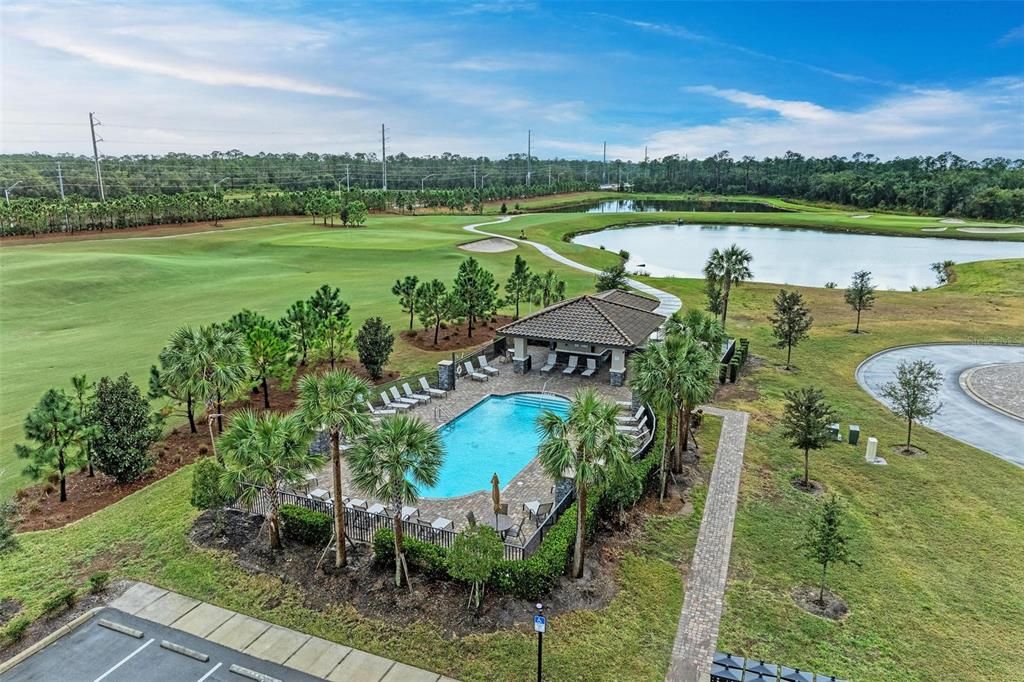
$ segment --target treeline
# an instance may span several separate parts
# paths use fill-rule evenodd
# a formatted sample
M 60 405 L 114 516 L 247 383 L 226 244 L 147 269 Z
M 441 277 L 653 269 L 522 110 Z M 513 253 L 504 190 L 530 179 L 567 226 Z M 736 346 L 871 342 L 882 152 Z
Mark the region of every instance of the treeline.
M 258 188 L 249 194 L 234 196 L 212 191 L 175 194 L 139 194 L 110 198 L 102 202 L 79 195 L 70 195 L 66 199 L 36 198 L 16 198 L 0 204 L 0 236 L 29 235 L 60 232 L 98 231 L 152 225 L 176 224 L 262 216 L 309 215 L 323 223 L 362 224 L 368 211 L 388 211 L 413 212 L 418 208 L 444 209 L 452 212 L 470 210 L 481 213 L 483 201 L 505 200 L 580 190 L 584 187 L 567 183 L 555 185 L 489 187 L 477 190 L 472 189 L 399 191 L 395 190 L 341 190 L 267 191 Z
M 400 153 L 387 157 L 387 192 L 383 192 L 384 170 L 380 158 L 372 154 L 247 154 L 234 150 L 207 154 L 134 155 L 102 158 L 101 168 L 106 198 L 163 196 L 222 190 L 229 194 L 284 191 L 300 194 L 312 190 L 379 192 L 383 204 L 393 206 L 421 189 L 456 193 L 465 197 L 464 206 L 470 205 L 475 196 L 484 201 L 590 189 L 605 183 L 639 191 L 762 195 L 840 204 L 866 209 L 1003 220 L 1024 220 L 1024 160 L 999 158 L 970 161 L 949 152 L 934 156 L 912 157 L 883 161 L 871 154 L 817 158 L 794 153 L 759 159 L 749 156 L 734 159 L 727 150 L 701 160 L 672 155 L 644 162 L 540 159 L 516 153 L 503 159 L 454 155 L 411 157 Z M 62 178 L 65 195 L 97 200 L 100 194 L 91 157 L 67 155 L 18 154 L 0 156 L 0 180 L 6 188 L 17 182 L 11 197 L 58 198 Z M 363 199 L 372 211 L 374 202 Z
M 950 215 L 982 219 L 1018 221 L 1024 219 L 1024 161 L 989 157 L 980 162 L 970 161 L 948 152 L 935 157 L 914 157 L 882 161 L 870 154 L 855 154 L 851 157 L 813 158 L 794 153 L 759 160 L 748 156 L 736 160 L 725 151 L 702 160 L 670 156 L 641 165 L 631 174 L 633 191 L 663 192 L 676 191 L 777 196 L 877 210 L 892 210 L 931 215 Z

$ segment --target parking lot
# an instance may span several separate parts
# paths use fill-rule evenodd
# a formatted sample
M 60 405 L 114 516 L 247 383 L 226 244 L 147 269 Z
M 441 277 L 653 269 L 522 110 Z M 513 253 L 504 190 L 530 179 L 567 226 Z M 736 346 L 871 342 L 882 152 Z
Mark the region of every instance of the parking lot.
M 246 681 L 271 682 L 275 680 L 302 682 L 320 679 L 283 666 L 250 656 L 202 638 L 108 607 L 99 612 L 75 630 L 29 658 L 0 677 L 3 682 L 37 682 L 53 680 L 72 682 L 137 682 L 143 680 L 182 682 Z

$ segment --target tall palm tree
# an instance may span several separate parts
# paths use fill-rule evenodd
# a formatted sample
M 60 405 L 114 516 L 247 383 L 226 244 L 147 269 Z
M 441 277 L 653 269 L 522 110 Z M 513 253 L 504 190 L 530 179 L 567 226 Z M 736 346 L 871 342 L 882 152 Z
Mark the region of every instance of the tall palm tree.
M 721 323 L 716 317 L 696 308 L 691 308 L 684 313 L 678 312 L 670 317 L 666 324 L 666 334 L 672 335 L 689 336 L 693 338 L 714 354 L 720 353 L 721 346 L 727 340 L 727 335 Z
M 178 329 L 160 353 L 159 358 L 161 366 L 159 376 L 161 392 L 176 400 L 184 402 L 191 433 L 198 433 L 195 421 L 196 380 L 198 373 L 194 360 L 199 343 L 199 330 L 187 325 Z
M 329 433 L 331 452 L 335 531 L 336 535 L 335 566 L 339 568 L 346 565 L 344 505 L 340 502 L 342 498 L 340 445 L 343 437 L 351 442 L 365 434 L 370 428 L 369 415 L 361 408 L 362 402 L 369 393 L 369 384 L 346 369 L 317 376 L 308 374 L 300 380 L 296 414 L 309 431 L 316 432 L 326 428 Z
M 406 569 L 403 547 L 401 510 L 404 503 L 413 504 L 418 501 L 420 487 L 436 485 L 445 454 L 443 442 L 435 429 L 418 418 L 401 414 L 386 418 L 349 452 L 348 459 L 355 486 L 369 496 L 377 498 L 389 504 L 394 526 L 395 585 L 401 587 L 403 573 Z
M 688 449 L 688 443 L 690 439 L 690 424 L 693 411 L 697 406 L 708 401 L 713 397 L 718 370 L 718 366 L 711 352 L 691 337 L 684 337 L 679 349 L 682 379 L 679 393 L 681 405 L 680 413 L 677 423 L 679 434 L 677 442 L 677 468 L 681 468 L 683 458 Z
M 577 524 L 573 563 L 573 577 L 583 577 L 586 508 L 588 489 L 623 478 L 631 458 L 632 448 L 631 438 L 617 431 L 618 406 L 602 400 L 594 389 L 589 388 L 576 391 L 566 419 L 550 411 L 545 411 L 538 419 L 538 430 L 542 437 L 539 453 L 539 460 L 545 472 L 553 478 L 574 478 L 577 498 Z
M 668 335 L 664 342 L 649 344 L 631 357 L 630 385 L 635 394 L 645 403 L 667 418 L 660 471 L 659 499 L 664 500 L 671 447 L 671 440 L 675 433 L 673 426 L 675 416 L 681 405 L 681 384 L 684 379 L 682 363 L 678 362 L 681 356 L 679 348 L 683 343 L 682 337 L 675 335 Z
M 252 486 L 260 486 L 269 491 L 270 512 L 268 518 L 269 543 L 272 550 L 281 548 L 280 527 L 280 492 L 286 484 L 297 484 L 303 481 L 306 474 L 318 468 L 322 463 L 322 458 L 310 450 L 310 433 L 296 416 L 269 412 L 257 413 L 249 408 L 234 414 L 228 428 L 220 439 L 225 468 L 222 482 L 226 489 L 239 490 L 239 499 L 244 502 L 252 502 L 261 494 L 259 489 Z
M 724 250 L 714 248 L 705 266 L 704 271 L 706 277 L 718 283 L 722 292 L 722 299 L 721 322 L 724 330 L 726 323 L 729 299 L 732 286 L 752 278 L 752 273 L 749 266 L 752 259 L 750 252 L 733 243 Z
M 223 433 L 223 401 L 235 394 L 248 384 L 250 371 L 247 362 L 247 349 L 240 334 L 217 325 L 208 325 L 197 330 L 192 339 L 193 344 L 189 349 L 189 360 L 194 394 L 204 400 L 213 454 L 218 457 L 213 432 L 213 423 L 216 418 L 219 433 Z

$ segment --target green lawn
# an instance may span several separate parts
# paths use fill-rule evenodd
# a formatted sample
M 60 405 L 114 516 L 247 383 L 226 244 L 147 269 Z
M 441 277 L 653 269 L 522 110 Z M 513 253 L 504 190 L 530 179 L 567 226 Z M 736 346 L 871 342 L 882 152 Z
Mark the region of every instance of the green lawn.
M 410 274 L 450 281 L 466 254 L 454 245 L 475 239 L 460 228 L 479 219 L 459 216 L 405 217 L 374 217 L 362 229 L 318 228 L 305 219 L 288 223 L 277 217 L 243 223 L 279 226 L 181 235 L 170 238 L 114 238 L 0 248 L 0 408 L 0 499 L 27 481 L 21 476 L 22 464 L 13 457 L 13 445 L 22 437 L 22 418 L 49 386 L 70 386 L 70 376 L 83 372 L 92 378 L 129 371 L 143 385 L 161 347 L 177 326 L 222 320 L 245 307 L 279 318 L 293 301 L 307 297 L 324 282 L 338 287 L 352 307 L 353 322 L 359 324 L 370 315 L 381 315 L 398 330 L 408 324 L 390 290 L 396 278 Z M 508 276 L 515 253 L 522 253 L 534 268 L 555 268 L 567 282 L 570 295 L 589 287 L 593 278 L 549 261 L 531 248 L 497 254 L 474 254 L 502 280 Z M 391 364 L 402 370 L 428 367 L 444 353 L 424 353 L 399 340 Z

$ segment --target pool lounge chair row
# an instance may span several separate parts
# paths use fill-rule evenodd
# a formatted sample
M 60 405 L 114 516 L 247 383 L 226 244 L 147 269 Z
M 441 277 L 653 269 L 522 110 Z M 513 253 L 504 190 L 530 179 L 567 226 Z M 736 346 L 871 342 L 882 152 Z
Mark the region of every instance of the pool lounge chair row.
M 374 417 L 378 417 L 396 414 L 400 410 L 405 411 L 419 404 L 428 403 L 435 397 L 447 397 L 447 391 L 430 387 L 425 377 L 420 377 L 420 383 L 423 393 L 418 393 L 413 391 L 408 382 L 402 384 L 402 390 L 405 394 L 400 393 L 397 386 L 390 387 L 390 394 L 382 391 L 380 395 L 384 408 L 375 408 L 367 399 L 366 404 L 370 412 Z
M 490 366 L 485 355 L 478 355 L 479 371 L 473 366 L 472 361 L 467 360 L 463 364 L 465 374 L 475 381 L 487 381 L 490 376 L 497 376 L 500 372 L 497 368 Z
M 567 365 L 561 372 L 565 375 L 574 374 L 579 367 L 579 356 L 574 355 L 570 355 Z M 593 376 L 597 370 L 597 358 L 586 358 L 586 368 L 580 372 L 581 376 L 588 377 Z M 550 373 L 557 365 L 557 353 L 549 353 L 546 362 L 539 370 L 543 373 Z

